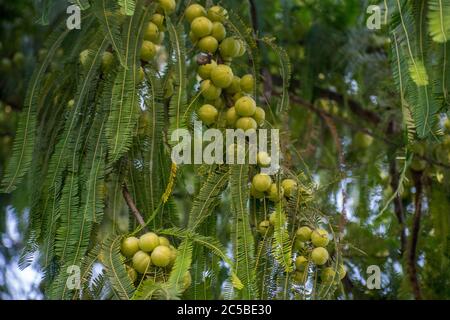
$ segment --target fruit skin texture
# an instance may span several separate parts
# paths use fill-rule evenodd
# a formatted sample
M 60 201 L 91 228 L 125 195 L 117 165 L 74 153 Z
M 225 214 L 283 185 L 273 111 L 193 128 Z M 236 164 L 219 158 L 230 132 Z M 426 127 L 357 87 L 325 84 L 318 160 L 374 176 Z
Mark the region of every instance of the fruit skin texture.
M 276 183 L 273 183 L 268 191 L 268 199 L 274 202 L 278 202 L 283 198 L 284 194 L 284 190 L 281 186 L 279 191 Z
M 316 247 L 324 247 L 329 243 L 328 232 L 325 230 L 321 229 L 317 229 L 312 232 L 311 237 L 312 244 Z
M 253 92 L 254 86 L 254 79 L 253 75 L 249 74 L 245 75 L 241 78 L 241 90 L 249 94 Z
M 305 242 L 310 241 L 311 237 L 312 231 L 309 227 L 305 226 L 301 227 L 296 231 L 296 239 L 298 239 L 300 241 Z
M 156 47 L 153 42 L 147 41 L 143 41 L 141 49 L 140 56 L 141 60 L 148 62 L 154 58 L 156 54 Z
M 298 256 L 295 261 L 296 270 L 300 271 L 304 271 L 308 264 L 308 259 L 306 257 L 302 256 Z
M 219 48 L 220 53 L 223 58 L 232 58 L 236 57 L 239 53 L 240 47 L 238 41 L 231 37 L 228 37 L 223 40 L 220 45 Z
M 143 81 L 145 77 L 145 73 L 143 68 L 141 67 L 139 67 L 138 76 L 138 81 L 141 82 Z
M 210 125 L 216 122 L 217 121 L 218 113 L 217 109 L 213 106 L 209 104 L 204 104 L 198 111 L 198 115 L 202 122 L 206 124 L 206 125 Z
M 110 52 L 104 52 L 102 58 L 102 69 L 103 73 L 105 73 L 109 71 L 113 63 L 114 59 L 114 55 Z
M 286 198 L 287 197 L 291 197 L 297 187 L 297 184 L 295 180 L 290 179 L 286 179 L 282 181 L 282 186 L 284 189 Z
M 270 227 L 270 221 L 266 220 L 265 220 L 261 222 L 260 223 L 258 227 L 258 232 L 259 232 L 264 235 Z
M 206 100 L 215 100 L 220 97 L 221 93 L 222 93 L 222 89 L 215 86 L 214 85 L 211 80 L 206 80 L 201 83 L 200 88 L 201 91 L 203 96 Z
M 272 180 L 270 176 L 265 174 L 258 174 L 253 177 L 252 184 L 255 189 L 256 190 L 260 192 L 266 192 L 270 188 L 272 184 Z
M 237 101 L 235 105 L 236 111 L 239 116 L 246 117 L 251 117 L 255 114 L 256 110 L 256 104 L 254 100 L 250 97 L 245 96 L 241 98 Z
M 172 254 L 170 248 L 166 246 L 157 246 L 153 251 L 151 255 L 151 260 L 153 265 L 160 267 L 165 267 L 169 265 L 171 261 L 171 258 Z
M 226 113 L 226 120 L 228 125 L 232 127 L 234 127 L 238 118 L 235 107 L 231 107 L 233 108 L 229 108 Z
M 190 287 L 192 283 L 192 279 L 191 275 L 189 271 L 188 271 L 184 274 L 183 279 L 183 289 L 186 290 Z
M 212 70 L 216 68 L 217 67 L 217 63 L 213 60 L 212 59 L 211 63 L 203 65 L 200 66 L 197 71 L 199 75 L 203 80 L 207 80 L 210 79 Z
M 141 250 L 145 252 L 149 252 L 153 251 L 156 247 L 160 245 L 159 237 L 154 233 L 152 231 L 141 236 L 139 240 L 139 246 Z
M 212 53 L 216 52 L 218 47 L 218 42 L 214 37 L 210 36 L 206 36 L 199 40 L 198 44 L 197 44 L 201 51 L 205 52 Z
M 329 258 L 329 254 L 327 250 L 325 248 L 321 247 L 316 247 L 318 248 L 313 249 L 311 254 L 311 258 L 314 264 L 319 265 L 324 265 L 327 261 Z
M 152 22 L 156 25 L 157 25 L 160 30 L 163 26 L 164 21 L 165 17 L 163 15 L 156 13 L 152 15 L 151 22 Z
M 265 118 L 265 111 L 261 107 L 257 107 L 253 116 L 253 117 L 259 126 L 262 126 L 264 124 Z
M 425 170 L 427 166 L 427 161 L 425 160 L 420 159 L 416 157 L 415 156 L 411 162 L 410 166 L 412 170 L 417 172 L 421 172 Z
M 253 118 L 249 117 L 241 117 L 243 118 L 239 118 L 236 123 L 236 129 L 240 129 L 244 131 L 251 130 L 256 130 L 257 128 L 257 124 L 255 120 Z
M 159 4 L 163 10 L 164 10 L 166 14 L 170 14 L 174 12 L 176 8 L 176 4 L 175 0 L 159 0 Z
M 257 191 L 254 187 L 253 184 L 251 184 L 250 191 L 251 196 L 256 199 L 260 199 L 264 198 L 265 194 L 262 192 Z
M 185 13 L 185 17 L 189 23 L 193 23 L 191 22 L 196 18 L 200 17 L 204 17 L 208 14 L 207 13 L 206 9 L 202 6 L 198 4 L 192 4 L 186 9 Z
M 170 247 L 170 242 L 167 238 L 160 236 L 159 238 L 160 244 L 161 246 L 165 246 Z
M 223 24 L 219 22 L 213 22 L 212 34 L 211 35 L 219 42 L 226 38 L 226 30 Z
M 267 152 L 259 152 L 257 155 L 257 164 L 261 167 L 266 168 L 264 167 L 269 167 L 271 162 L 271 158 L 268 154 Z
M 222 64 L 220 65 L 219 65 L 211 71 L 211 79 L 216 87 L 223 88 L 221 89 L 227 88 L 231 85 L 234 78 L 234 75 L 232 69 L 228 66 Z
M 127 266 L 127 271 L 128 275 L 134 284 L 135 281 L 136 282 L 138 275 L 135 269 L 132 268 Z
M 124 256 L 129 258 L 133 257 L 135 253 L 139 251 L 139 239 L 135 237 L 128 237 L 123 240 L 121 246 L 121 252 Z
M 198 17 L 193 20 L 191 24 L 191 30 L 196 37 L 201 38 L 202 38 L 211 34 L 212 32 L 213 25 L 211 21 L 208 18 L 204 17 Z
M 369 135 L 364 133 L 359 132 L 355 135 L 354 140 L 355 146 L 358 148 L 365 149 L 371 146 L 373 142 L 374 138 L 373 137 Z
M 147 271 L 151 264 L 151 260 L 150 256 L 146 253 L 142 251 L 137 251 L 139 252 L 136 252 L 132 259 L 132 264 L 134 269 L 138 272 L 142 274 L 143 274 Z
M 208 18 L 212 21 L 224 22 L 228 17 L 228 13 L 227 10 L 220 6 L 212 6 L 212 7 L 208 9 Z
M 304 272 L 299 271 L 295 271 L 294 274 L 293 278 L 295 282 L 299 283 L 303 283 L 306 279 L 306 273 Z
M 153 22 L 149 22 L 144 32 L 144 37 L 143 35 L 144 40 L 149 41 L 155 42 L 158 40 L 159 36 L 159 30 L 158 26 L 154 23 Z
M 341 280 L 346 276 L 346 272 L 347 273 L 345 268 L 344 265 L 340 264 L 338 268 L 339 279 Z
M 323 282 L 327 284 L 330 284 L 335 280 L 336 276 L 336 272 L 332 269 L 334 268 L 326 267 L 328 268 L 324 268 L 321 274 L 321 278 Z
M 239 92 L 240 92 L 240 79 L 238 76 L 234 76 L 232 82 L 230 86 L 226 88 L 226 92 L 233 95 Z

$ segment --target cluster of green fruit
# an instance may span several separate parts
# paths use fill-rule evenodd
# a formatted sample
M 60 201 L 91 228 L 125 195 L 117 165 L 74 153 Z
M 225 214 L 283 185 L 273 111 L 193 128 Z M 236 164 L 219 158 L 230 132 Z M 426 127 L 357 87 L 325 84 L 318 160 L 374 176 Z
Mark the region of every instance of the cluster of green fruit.
M 169 270 L 173 267 L 177 256 L 177 250 L 170 242 L 167 238 L 159 236 L 152 232 L 148 232 L 137 238 L 133 236 L 125 238 L 122 242 L 121 247 L 121 253 L 127 260 L 130 265 L 127 265 L 128 274 L 134 283 L 138 278 L 138 273 L 144 276 L 150 274 L 155 273 L 156 269 Z M 191 283 L 191 276 L 188 271 L 183 278 L 185 288 L 189 287 Z
M 263 173 L 259 173 L 254 176 L 251 183 L 250 192 L 251 196 L 257 199 L 262 199 L 266 197 L 273 202 L 277 202 L 281 201 L 283 197 L 289 198 L 293 196 L 298 187 L 297 182 L 292 179 L 286 179 L 282 180 L 280 186 L 272 180 L 271 176 Z M 264 152 L 260 152 L 257 157 L 258 165 L 263 167 L 266 162 L 267 164 L 268 155 Z

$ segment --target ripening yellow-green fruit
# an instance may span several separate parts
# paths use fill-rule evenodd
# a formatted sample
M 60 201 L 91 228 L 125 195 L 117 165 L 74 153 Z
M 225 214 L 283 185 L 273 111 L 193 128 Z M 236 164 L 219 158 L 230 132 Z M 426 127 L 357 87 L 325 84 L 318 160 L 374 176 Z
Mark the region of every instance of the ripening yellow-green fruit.
M 220 42 L 226 38 L 226 29 L 222 23 L 220 22 L 213 22 L 213 26 L 211 36 L 212 36 L 217 39 L 216 40 Z
M 144 82 L 145 74 L 144 69 L 141 67 L 139 67 L 138 74 L 138 81 L 140 84 L 143 80 Z
M 165 34 L 164 32 L 160 32 L 159 35 L 159 36 L 155 43 L 157 45 L 161 45 L 163 42 L 165 38 Z
M 134 269 L 138 272 L 142 274 L 145 274 L 149 269 L 151 265 L 151 260 L 150 255 L 143 251 L 139 251 L 134 254 L 134 255 L 132 259 L 132 264 Z
M 251 117 L 255 114 L 256 110 L 256 102 L 251 97 L 245 96 L 244 96 L 237 101 L 235 105 L 236 111 L 239 116 L 244 117 Z
M 284 194 L 284 190 L 281 186 L 279 189 L 276 183 L 272 183 L 269 190 L 267 191 L 269 200 L 273 201 L 274 202 L 278 202 L 283 198 Z
M 261 107 L 257 107 L 253 116 L 253 117 L 259 126 L 262 126 L 264 124 L 265 120 L 265 111 Z
M 302 256 L 298 256 L 295 261 L 296 270 L 303 271 L 305 270 L 308 264 L 308 259 L 306 257 Z
M 239 49 L 240 48 L 238 53 L 237 56 L 238 57 L 242 57 L 246 52 L 246 48 L 244 42 L 241 40 L 239 40 L 240 45 Z
M 217 120 L 218 116 L 218 112 L 216 108 L 210 104 L 206 104 L 199 108 L 199 109 L 197 113 L 201 121 L 207 125 L 209 125 L 214 124 Z
M 213 84 L 211 80 L 205 80 L 201 82 L 200 89 L 203 97 L 207 100 L 215 100 L 220 97 L 221 93 L 222 93 L 222 89 L 217 87 Z
M 294 246 L 294 250 L 295 250 L 299 251 L 305 249 L 306 247 L 306 246 L 305 242 L 300 241 L 299 239 L 295 239 Z
M 233 95 L 239 92 L 240 92 L 240 79 L 238 76 L 234 76 L 231 84 L 227 89 L 226 87 L 226 92 L 229 94 Z
M 140 57 L 142 61 L 148 62 L 152 60 L 156 55 L 156 47 L 154 43 L 150 41 L 143 41 L 140 53 Z
M 301 226 L 296 232 L 296 239 L 297 239 L 302 242 L 306 242 L 311 240 L 311 236 L 312 232 L 311 228 L 310 228 L 306 226 Z
M 338 268 L 339 279 L 341 280 L 345 277 L 347 272 L 346 273 L 346 269 L 344 265 L 342 264 L 340 264 Z
M 263 192 L 258 191 L 254 188 L 253 184 L 251 184 L 250 189 L 250 194 L 253 198 L 258 199 L 263 199 L 265 197 L 265 193 Z
M 161 246 L 165 246 L 170 247 L 170 242 L 167 238 L 160 236 L 159 237 L 159 241 Z
M 159 30 L 158 26 L 154 23 L 153 22 L 149 22 L 147 25 L 147 26 L 144 31 L 144 37 L 143 35 L 144 40 L 148 41 L 155 42 L 158 40 L 160 31 Z
M 72 100 L 69 100 L 67 104 L 67 108 L 70 110 L 73 109 L 73 108 L 75 104 L 75 100 L 74 99 L 70 99 Z
M 329 254 L 327 250 L 325 248 L 321 247 L 317 247 L 312 250 L 311 256 L 311 260 L 312 260 L 314 264 L 319 265 L 323 265 L 327 262 L 329 258 Z
M 262 235 L 266 234 L 270 227 L 270 221 L 266 220 L 265 220 L 261 222 L 260 222 L 258 226 L 258 232 L 262 234 Z
M 217 66 L 217 67 L 212 69 L 211 74 L 211 79 L 215 86 L 223 89 L 229 87 L 232 83 L 234 76 L 232 69 L 228 66 L 222 64 Z
M 218 42 L 214 37 L 210 36 L 206 36 L 201 39 L 200 40 L 197 45 L 198 45 L 199 49 L 203 52 L 211 53 L 215 53 L 217 50 L 218 46 Z
M 211 34 L 212 32 L 213 25 L 211 21 L 208 18 L 204 17 L 198 17 L 193 20 L 191 24 L 191 30 L 196 37 L 201 38 L 205 37 Z
M 240 129 L 244 131 L 251 130 L 256 130 L 257 128 L 257 124 L 255 120 L 253 118 L 249 117 L 242 117 L 237 120 L 235 125 L 236 129 Z
M 12 60 L 15 65 L 17 66 L 21 66 L 23 63 L 25 59 L 25 57 L 23 53 L 21 52 L 16 52 L 14 55 Z
M 237 40 L 231 37 L 228 37 L 223 40 L 220 45 L 219 48 L 220 53 L 223 58 L 233 58 L 237 56 L 239 54 L 240 46 Z
M 171 260 L 170 264 L 173 265 L 175 263 L 178 253 L 177 249 L 171 245 L 170 247 L 169 245 L 169 247 L 171 251 Z
M 163 9 L 166 14 L 171 14 L 175 11 L 176 7 L 176 3 L 175 0 L 159 0 L 159 4 L 162 9 Z
M 420 172 L 424 171 L 426 168 L 428 164 L 427 161 L 416 157 L 415 156 L 411 162 L 410 167 L 413 171 Z
M 198 42 L 199 38 L 191 31 L 189 33 L 189 37 L 192 43 L 195 44 Z
M 365 149 L 371 146 L 374 140 L 374 138 L 366 133 L 359 132 L 355 134 L 354 139 L 354 145 L 358 148 Z
M 287 197 L 292 197 L 297 188 L 297 183 L 295 180 L 291 179 L 284 179 L 282 182 L 282 186 L 284 189 L 286 198 Z
M 252 93 L 254 89 L 254 79 L 253 75 L 249 74 L 245 75 L 241 78 L 240 86 L 241 84 L 241 90 L 245 92 L 246 93 Z
M 302 283 L 306 282 L 307 274 L 307 272 L 297 271 L 295 271 L 293 277 L 294 282 L 302 284 Z
M 211 6 L 213 7 L 209 8 L 207 14 L 209 19 L 212 21 L 224 22 L 227 18 L 228 20 L 228 14 L 227 10 L 220 6 Z
M 241 98 L 245 96 L 242 92 L 237 92 L 239 93 L 234 94 L 232 98 L 233 102 L 235 102 L 235 103 Z
M 231 127 L 234 127 L 239 117 L 238 116 L 236 113 L 235 107 L 231 107 L 233 108 L 229 108 L 226 113 L 226 117 L 227 125 Z
M 200 77 L 204 80 L 210 79 L 212 70 L 216 68 L 217 67 L 217 63 L 213 60 L 211 60 L 211 63 L 199 66 L 199 67 L 197 71 Z
M 185 11 L 185 16 L 186 20 L 190 23 L 196 18 L 201 17 L 205 17 L 207 14 L 206 10 L 202 5 L 196 4 L 191 4 Z
M 316 247 L 324 247 L 328 245 L 329 241 L 328 233 L 326 230 L 322 229 L 316 229 L 312 232 L 311 236 L 311 240 L 312 244 Z
M 139 240 L 139 246 L 141 250 L 145 252 L 149 252 L 153 251 L 156 247 L 160 245 L 159 238 L 156 234 L 152 232 L 148 232 L 140 237 Z
M 265 192 L 269 190 L 272 184 L 272 180 L 270 176 L 266 174 L 256 174 L 253 178 L 252 180 L 252 184 L 256 191 L 263 192 Z
M 135 237 L 127 237 L 122 241 L 121 246 L 121 252 L 124 256 L 129 258 L 133 257 L 135 253 L 139 251 L 139 239 Z
M 158 13 L 156 13 L 152 15 L 151 22 L 153 22 L 160 30 L 161 28 L 162 30 L 165 17 L 162 15 Z
M 336 277 L 336 272 L 331 267 L 327 267 L 322 270 L 321 277 L 322 282 L 326 284 L 332 284 Z
M 215 100 L 211 103 L 209 103 L 213 105 L 218 109 L 222 109 L 226 107 L 226 101 L 221 97 L 219 97 L 219 98 Z
M 270 166 L 271 162 L 271 158 L 267 152 L 259 152 L 257 155 L 257 164 L 261 167 L 265 168 Z
M 127 269 L 127 273 L 129 277 L 133 283 L 136 282 L 137 278 L 138 278 L 138 274 L 137 274 L 136 270 L 128 266 L 125 268 Z
M 102 71 L 103 73 L 107 73 L 111 68 L 113 64 L 114 60 L 114 55 L 110 52 L 107 51 L 103 53 L 102 58 Z
M 153 251 L 151 255 L 151 260 L 152 264 L 158 267 L 165 267 L 169 265 L 171 260 L 171 256 L 172 254 L 170 248 L 166 246 L 161 246 L 161 245 L 156 247 Z
M 89 55 L 89 50 L 87 49 L 81 52 L 79 56 L 79 60 L 81 64 L 83 67 L 86 66 Z
M 189 271 L 188 271 L 184 274 L 183 279 L 183 289 L 186 290 L 191 286 L 192 282 L 192 277 Z

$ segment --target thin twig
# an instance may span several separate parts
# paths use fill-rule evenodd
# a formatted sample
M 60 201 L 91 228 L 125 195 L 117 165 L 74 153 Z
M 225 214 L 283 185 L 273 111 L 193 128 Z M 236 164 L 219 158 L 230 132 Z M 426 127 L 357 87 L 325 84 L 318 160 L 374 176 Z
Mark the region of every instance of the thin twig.
M 130 194 L 126 184 L 124 182 L 122 190 L 124 198 L 128 206 L 132 212 L 139 224 L 140 224 L 144 229 L 146 225 L 144 220 L 142 216 L 136 206 L 133 199 L 132 198 L 131 194 Z

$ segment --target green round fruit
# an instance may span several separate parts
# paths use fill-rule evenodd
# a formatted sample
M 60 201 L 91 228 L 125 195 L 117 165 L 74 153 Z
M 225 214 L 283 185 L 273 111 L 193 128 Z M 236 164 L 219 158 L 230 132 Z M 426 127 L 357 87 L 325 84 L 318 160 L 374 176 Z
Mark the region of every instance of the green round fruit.
M 211 21 L 208 18 L 204 17 L 197 17 L 192 21 L 191 26 L 191 30 L 196 37 L 201 38 L 205 37 L 211 34 L 212 32 L 213 25 Z
M 297 183 L 295 180 L 291 179 L 286 179 L 282 181 L 282 186 L 284 189 L 286 198 L 287 197 L 289 197 L 293 196 L 297 188 Z
M 141 250 L 145 252 L 149 252 L 153 251 L 156 247 L 160 245 L 159 238 L 156 234 L 152 232 L 148 232 L 140 237 L 139 240 L 139 246 Z
M 163 42 L 165 38 L 165 34 L 164 32 L 160 32 L 159 36 L 157 40 L 155 42 L 156 45 L 161 45 Z
M 152 15 L 151 22 L 152 22 L 160 29 L 164 28 L 163 27 L 165 17 L 162 15 L 158 13 L 156 13 Z
M 21 52 L 16 52 L 14 55 L 12 60 L 15 65 L 17 66 L 21 66 L 23 63 L 25 59 L 25 57 L 23 53 Z
M 139 83 L 143 81 L 144 81 L 145 77 L 145 73 L 143 68 L 141 67 L 139 67 L 138 74 L 138 81 Z
M 250 94 L 253 92 L 254 88 L 254 79 L 253 75 L 249 74 L 245 75 L 241 78 L 241 90 L 245 92 L 246 93 Z
M 209 8 L 207 14 L 209 19 L 212 21 L 224 22 L 227 18 L 228 20 L 228 14 L 227 10 L 220 6 L 211 6 L 213 7 Z
M 135 237 L 127 237 L 122 241 L 121 248 L 121 252 L 125 257 L 129 258 L 133 257 L 135 253 L 139 251 L 139 239 Z
M 265 120 L 265 111 L 261 107 L 257 107 L 254 115 L 253 116 L 253 117 L 259 126 L 262 126 L 264 124 Z
M 102 58 L 102 69 L 103 73 L 107 73 L 111 68 L 113 64 L 114 60 L 114 55 L 110 52 L 106 51 L 108 52 L 104 52 Z
M 323 265 L 327 262 L 329 258 L 329 254 L 327 250 L 325 248 L 321 247 L 317 247 L 312 250 L 311 256 L 311 260 L 312 260 L 314 264 L 319 265 Z
M 229 108 L 226 113 L 226 117 L 227 125 L 231 127 L 234 127 L 239 117 L 237 116 L 236 112 L 235 107 L 231 107 L 233 108 Z
M 250 189 L 250 194 L 253 198 L 258 199 L 263 199 L 265 196 L 264 192 L 260 192 L 255 189 L 253 185 L 254 184 L 251 184 Z
M 256 110 L 256 104 L 254 100 L 250 97 L 246 96 L 244 96 L 237 101 L 235 105 L 236 111 L 239 116 L 246 117 L 251 117 L 255 114 Z
M 294 282 L 299 283 L 304 283 L 306 280 L 307 274 L 306 272 L 296 271 L 295 270 L 293 278 Z
M 328 233 L 326 230 L 322 229 L 315 229 L 311 234 L 311 240 L 312 244 L 316 247 L 324 247 L 328 245 L 329 241 Z
M 222 93 L 222 89 L 217 87 L 213 84 L 211 80 L 203 80 L 200 86 L 201 93 L 202 91 L 202 96 L 207 100 L 215 100 L 220 97 L 221 93 Z
M 270 221 L 266 220 L 265 220 L 261 222 L 260 223 L 258 226 L 258 232 L 264 235 L 265 234 L 266 234 L 270 227 Z
M 241 40 L 239 40 L 240 45 L 240 49 L 238 53 L 237 57 L 242 57 L 246 52 L 246 48 L 244 42 Z
M 304 271 L 306 268 L 308 264 L 308 259 L 306 257 L 302 256 L 298 256 L 295 261 L 296 270 L 300 271 Z
M 160 31 L 159 30 L 158 26 L 154 23 L 153 22 L 149 22 L 146 27 L 144 33 L 144 40 L 148 41 L 155 42 L 158 40 Z
M 226 101 L 221 97 L 217 98 L 219 99 L 214 100 L 211 104 L 215 106 L 217 110 L 218 109 L 222 109 L 226 107 Z
M 170 247 L 170 242 L 167 238 L 160 236 L 159 237 L 160 246 L 165 246 Z
M 374 138 L 366 133 L 359 132 L 355 135 L 354 139 L 354 143 L 357 148 L 361 149 L 365 149 L 371 146 L 374 140 Z
M 192 283 L 192 279 L 191 275 L 189 271 L 188 271 L 184 274 L 183 279 L 183 289 L 186 290 L 190 287 Z
M 271 188 L 267 191 L 268 193 L 268 198 L 273 202 L 278 202 L 283 198 L 284 194 L 284 190 L 281 186 L 279 190 L 278 187 L 276 183 L 274 183 L 269 187 Z
M 213 22 L 213 26 L 211 35 L 219 42 L 225 39 L 227 34 L 224 25 L 220 22 Z
M 299 250 L 303 250 L 307 247 L 306 246 L 305 242 L 303 242 L 296 238 L 294 244 L 294 250 L 301 251 Z
M 306 242 L 311 240 L 311 237 L 312 231 L 309 227 L 305 226 L 301 226 L 296 232 L 296 239 L 297 239 L 302 242 Z
M 132 259 L 132 264 L 134 269 L 138 272 L 142 274 L 144 274 L 150 269 L 148 268 L 152 265 L 151 258 L 146 252 L 142 251 L 137 251 L 134 255 Z
M 196 44 L 198 42 L 199 38 L 191 31 L 189 33 L 189 37 L 192 43 Z
M 336 272 L 331 267 L 327 267 L 322 270 L 321 277 L 322 282 L 326 284 L 332 284 L 336 277 Z
M 203 80 L 207 80 L 211 78 L 211 71 L 217 67 L 217 63 L 213 60 L 211 60 L 211 63 L 199 66 L 198 70 L 197 71 L 199 75 Z
M 341 263 L 338 267 L 338 272 L 339 278 L 341 281 L 344 277 L 345 278 L 347 271 L 346 273 L 346 269 L 344 265 L 342 264 Z
M 171 251 L 170 264 L 171 265 L 173 265 L 175 263 L 178 253 L 177 249 L 171 245 L 169 247 Z
M 203 52 L 211 53 L 215 53 L 217 50 L 218 46 L 218 42 L 214 37 L 210 36 L 206 36 L 201 39 L 200 40 L 197 45 L 198 45 L 199 49 Z
M 233 95 L 239 92 L 240 92 L 240 79 L 238 76 L 234 76 L 231 84 L 227 89 L 226 87 L 226 92 L 229 94 Z
M 272 212 L 269 216 L 269 220 L 271 225 L 274 226 L 275 226 L 276 222 L 276 212 Z
M 236 129 L 240 129 L 244 131 L 252 130 L 256 130 L 257 128 L 257 124 L 255 120 L 253 118 L 249 117 L 240 117 L 236 122 Z
M 268 191 L 272 184 L 272 180 L 270 176 L 265 174 L 257 174 L 253 177 L 252 182 L 252 184 L 255 189 L 260 192 L 264 192 Z
M 89 55 L 89 50 L 87 49 L 81 52 L 79 56 L 79 60 L 81 64 L 83 67 L 86 66 Z
M 148 62 L 153 59 L 156 55 L 156 47 L 154 43 L 149 41 L 143 41 L 140 53 L 140 57 L 142 61 Z
M 159 0 L 159 4 L 162 9 L 163 9 L 166 14 L 171 14 L 175 11 L 176 7 L 176 3 L 175 0 Z
M 166 246 L 157 246 L 153 251 L 151 255 L 151 260 L 152 264 L 158 267 L 165 267 L 169 265 L 171 261 L 171 259 L 172 253 L 170 248 Z
M 196 18 L 201 17 L 205 17 L 207 14 L 206 10 L 202 5 L 196 4 L 191 4 L 185 11 L 185 16 L 186 20 L 190 23 Z
M 201 107 L 200 107 L 198 111 L 198 115 L 200 119 L 204 124 L 209 125 L 214 124 L 217 120 L 218 116 L 218 112 L 216 108 L 210 104 L 206 104 Z
M 257 164 L 261 167 L 266 168 L 270 166 L 271 162 L 271 158 L 267 152 L 259 152 L 257 155 Z
M 220 53 L 223 58 L 232 58 L 236 57 L 239 53 L 240 47 L 238 41 L 231 37 L 228 37 L 223 40 L 220 45 L 219 48 Z
M 73 109 L 74 105 L 75 107 L 75 101 L 76 100 L 73 99 L 69 100 L 67 104 L 67 108 L 70 110 Z
M 136 282 L 137 278 L 138 278 L 138 274 L 137 274 L 136 270 L 128 266 L 126 267 L 127 271 L 129 277 L 133 283 Z
M 427 166 L 427 161 L 416 157 L 415 156 L 411 162 L 410 166 L 412 170 L 417 172 L 421 172 L 425 170 Z
M 234 94 L 232 98 L 233 102 L 235 103 L 241 98 L 245 96 L 242 92 L 237 92 L 239 93 Z
M 228 66 L 222 64 L 220 65 L 219 65 L 211 71 L 211 79 L 216 87 L 223 88 L 221 89 L 227 88 L 231 85 L 233 80 L 234 76 L 232 69 Z

